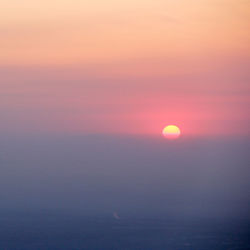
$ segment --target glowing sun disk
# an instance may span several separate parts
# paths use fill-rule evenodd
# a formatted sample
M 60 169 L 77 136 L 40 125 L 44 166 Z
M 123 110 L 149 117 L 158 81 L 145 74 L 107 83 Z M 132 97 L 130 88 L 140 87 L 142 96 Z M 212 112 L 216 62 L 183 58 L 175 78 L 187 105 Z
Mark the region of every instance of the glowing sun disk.
M 167 138 L 168 139 L 177 139 L 180 135 L 181 134 L 180 130 L 177 126 L 173 125 L 169 125 L 165 127 L 162 132 L 163 136 Z

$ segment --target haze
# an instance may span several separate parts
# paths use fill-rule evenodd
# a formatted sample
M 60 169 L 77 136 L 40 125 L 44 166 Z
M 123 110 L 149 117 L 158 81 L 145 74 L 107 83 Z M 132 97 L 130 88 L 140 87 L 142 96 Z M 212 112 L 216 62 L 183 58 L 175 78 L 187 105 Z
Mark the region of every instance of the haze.
M 21 0 L 1 0 L 0 9 L 0 249 L 50 250 L 89 249 L 167 249 L 176 250 L 194 249 L 207 250 L 250 249 L 249 235 L 250 187 L 249 157 L 250 135 L 250 84 L 249 64 L 250 60 L 250 0 L 129 0 L 124 1 L 106 0 L 45 0 L 41 1 Z M 176 140 L 168 140 L 162 136 L 163 127 L 173 123 L 181 129 L 181 137 Z
M 249 22 L 250 10 L 249 1 L 221 0 L 184 0 L 180 2 L 166 0 L 162 1 L 145 0 L 123 1 L 67 1 L 5 1 L 1 2 L 0 21 L 0 92 L 1 131 L 5 133 L 39 133 L 51 132 L 56 133 L 145 134 L 159 134 L 163 127 L 169 124 L 176 124 L 181 127 L 183 133 L 195 135 L 249 135 L 249 43 Z

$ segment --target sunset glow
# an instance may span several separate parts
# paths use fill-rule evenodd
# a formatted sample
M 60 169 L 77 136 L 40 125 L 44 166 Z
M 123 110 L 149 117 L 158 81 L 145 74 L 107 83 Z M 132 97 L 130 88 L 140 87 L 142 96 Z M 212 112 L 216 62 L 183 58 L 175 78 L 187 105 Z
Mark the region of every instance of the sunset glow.
M 0 187 L 1 207 L 0 250 L 21 249 L 29 250 L 42 249 L 104 249 L 168 249 L 173 250 L 196 249 L 250 249 L 250 195 L 250 153 L 250 0 L 0 0 Z
M 165 125 L 166 120 L 171 121 L 185 128 L 185 135 L 193 134 L 197 136 L 241 134 L 245 135 L 250 133 L 248 112 L 250 107 L 249 81 L 250 41 L 249 25 L 250 17 L 250 1 L 222 0 L 184 0 L 180 1 L 166 0 L 130 0 L 126 1 L 102 0 L 83 1 L 61 0 L 50 1 L 14 0 L 3 0 L 1 4 L 0 24 L 0 92 L 1 132 L 37 132 L 123 134 L 159 134 L 159 128 Z
M 179 138 L 179 137 L 181 133 L 180 129 L 177 126 L 173 125 L 169 125 L 165 127 L 162 132 L 163 136 L 167 138 L 168 139 L 175 139 Z

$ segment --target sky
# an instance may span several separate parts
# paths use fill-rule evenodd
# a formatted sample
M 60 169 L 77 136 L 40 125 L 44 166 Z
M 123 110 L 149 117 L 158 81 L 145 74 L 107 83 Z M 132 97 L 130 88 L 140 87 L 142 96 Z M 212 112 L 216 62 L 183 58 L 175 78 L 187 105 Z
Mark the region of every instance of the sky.
M 123 1 L 107 0 L 77 0 L 34 1 L 28 0 L 1 0 L 0 17 L 0 114 L 1 118 L 0 133 L 18 133 L 117 134 L 159 135 L 164 125 L 177 124 L 185 136 L 235 135 L 246 136 L 250 134 L 249 123 L 250 94 L 249 90 L 250 36 L 250 0 L 244 0 L 132 0 Z
M 250 188 L 249 150 L 250 146 L 250 69 L 250 0 L 36 0 L 0 0 L 0 219 L 3 224 L 0 229 L 0 248 L 6 249 L 10 246 L 27 249 L 45 249 L 50 245 L 53 249 L 86 247 L 85 240 L 94 241 L 98 244 L 119 241 L 119 223 L 131 218 L 132 224 L 124 224 L 124 236 L 131 246 L 132 242 L 127 233 L 139 232 L 142 236 L 132 235 L 137 242 L 143 241 L 142 249 L 150 243 L 162 249 L 170 249 L 159 245 L 161 240 L 176 241 L 177 249 L 227 248 L 230 241 L 235 243 L 235 248 L 250 248 L 244 242 L 249 234 Z M 168 140 L 162 136 L 163 127 L 170 124 L 178 125 L 182 134 L 178 140 Z M 155 242 L 149 230 L 141 231 L 141 221 L 137 218 L 144 218 L 151 223 L 150 230 L 156 235 Z M 97 223 L 90 227 L 80 219 L 93 217 Z M 112 232 L 106 239 L 107 228 L 98 226 L 99 222 L 107 223 Z M 162 237 L 157 228 L 153 218 L 158 218 Z M 192 225 L 188 228 L 183 227 L 185 220 L 190 220 Z M 68 242 L 56 248 L 55 240 Z M 178 224 L 169 225 L 170 219 L 177 219 Z M 193 242 L 202 243 L 205 247 L 194 247 Z M 212 226 L 214 221 L 221 221 L 216 227 Z M 166 231 L 171 231 L 170 237 L 166 237 Z M 40 242 L 44 244 L 39 246 L 31 242 Z M 67 226 L 60 224 L 66 219 Z M 191 244 L 186 244 L 189 236 Z M 78 243 L 76 235 L 80 235 Z

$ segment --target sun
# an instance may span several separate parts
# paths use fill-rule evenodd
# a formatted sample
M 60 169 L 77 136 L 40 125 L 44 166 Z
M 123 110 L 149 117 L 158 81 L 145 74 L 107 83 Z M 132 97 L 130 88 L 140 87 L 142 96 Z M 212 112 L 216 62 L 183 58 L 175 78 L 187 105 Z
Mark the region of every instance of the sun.
M 181 136 L 181 132 L 180 130 L 177 126 L 173 125 L 169 125 L 165 127 L 164 128 L 162 131 L 163 136 L 168 139 L 175 139 L 179 138 L 180 134 Z

